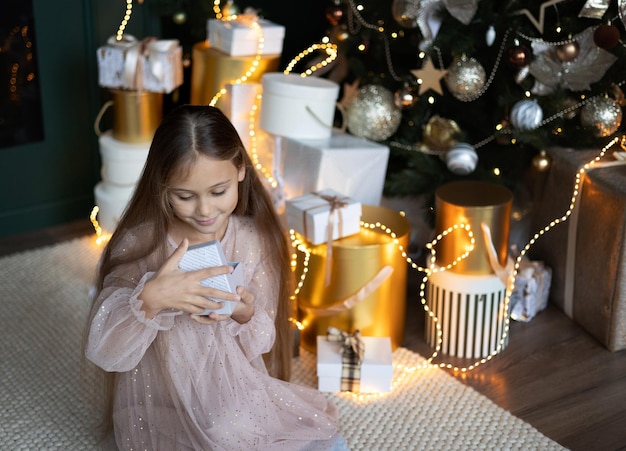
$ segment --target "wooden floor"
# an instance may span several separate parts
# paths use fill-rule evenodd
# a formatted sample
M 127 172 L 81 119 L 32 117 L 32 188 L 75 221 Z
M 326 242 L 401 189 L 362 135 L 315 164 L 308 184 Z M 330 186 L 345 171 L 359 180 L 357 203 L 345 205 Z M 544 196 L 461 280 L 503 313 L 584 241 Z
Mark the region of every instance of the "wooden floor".
M 545 435 L 571 450 L 626 450 L 626 351 L 612 353 L 608 351 L 555 307 L 551 306 L 529 323 L 512 323 L 509 343 L 505 350 L 489 362 L 468 373 L 456 377 L 516 416 L 531 424 Z M 90 223 L 86 220 L 33 233 L 0 239 L 0 256 L 93 233 Z M 415 271 L 409 271 L 407 310 L 404 346 L 427 357 L 433 353 L 423 338 L 424 315 L 418 296 L 417 285 L 421 275 Z

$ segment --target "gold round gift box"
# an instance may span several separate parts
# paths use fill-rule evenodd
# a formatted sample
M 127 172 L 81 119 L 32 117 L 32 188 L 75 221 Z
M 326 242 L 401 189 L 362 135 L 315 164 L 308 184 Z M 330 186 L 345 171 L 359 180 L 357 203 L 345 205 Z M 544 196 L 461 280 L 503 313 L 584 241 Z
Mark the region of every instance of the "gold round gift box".
M 441 233 L 456 224 L 469 224 L 475 239 L 475 247 L 468 257 L 457 264 L 451 270 L 460 274 L 473 275 L 484 275 L 493 273 L 489 258 L 488 250 L 480 224 L 484 224 L 489 227 L 493 243 L 500 265 L 505 266 L 507 261 L 509 240 L 510 222 L 513 194 L 508 188 L 494 183 L 475 181 L 459 181 L 445 184 L 436 190 L 435 197 L 436 229 L 437 233 Z M 465 230 L 457 229 L 449 234 L 440 241 L 436 248 L 436 257 L 438 266 L 444 266 L 452 262 L 470 248 L 470 241 Z
M 407 219 L 396 211 L 383 207 L 363 205 L 362 220 L 367 223 L 385 225 L 396 234 L 397 242 L 388 234 L 377 228 L 372 229 L 361 227 L 360 233 L 332 241 L 331 282 L 326 286 L 326 268 L 327 244 L 308 246 L 311 251 L 306 278 L 298 296 L 298 318 L 304 327 L 301 333 L 301 346 L 311 352 L 316 352 L 316 339 L 318 335 L 326 335 L 328 328 L 332 326 L 349 333 L 360 329 L 363 336 L 390 337 L 393 349 L 401 346 L 404 336 L 406 301 L 406 281 L 408 264 L 399 247 L 408 248 L 410 227 Z M 390 266 L 393 270 L 390 276 L 379 285 L 375 290 L 356 305 L 339 313 L 329 314 L 328 308 L 336 306 L 355 293 L 375 277 L 384 266 Z M 299 253 L 296 275 L 302 273 L 304 259 L 303 254 Z
M 131 90 L 111 89 L 113 112 L 113 120 L 112 129 L 113 137 L 119 141 L 131 143 L 148 143 L 152 141 L 154 134 L 162 119 L 163 115 L 163 94 L 151 92 Z

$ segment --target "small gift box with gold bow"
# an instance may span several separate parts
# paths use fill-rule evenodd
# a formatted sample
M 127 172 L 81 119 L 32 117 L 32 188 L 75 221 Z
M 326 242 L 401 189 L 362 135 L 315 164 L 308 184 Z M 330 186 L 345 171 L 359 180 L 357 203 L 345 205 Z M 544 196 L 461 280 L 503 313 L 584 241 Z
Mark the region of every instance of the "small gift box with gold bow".
M 330 327 L 327 336 L 317 336 L 317 363 L 318 389 L 323 392 L 334 392 L 347 391 L 363 393 L 390 392 L 393 374 L 391 342 L 389 337 L 362 337 L 358 330 L 351 334 L 346 333 L 335 328 Z
M 99 84 L 102 87 L 161 93 L 169 93 L 183 84 L 182 49 L 178 40 L 159 40 L 155 38 L 147 38 L 140 41 L 130 35 L 124 35 L 122 40 L 118 40 L 113 36 L 108 39 L 107 44 L 98 48 L 97 53 Z
M 318 192 L 296 197 L 286 201 L 287 226 L 301 234 L 306 240 L 315 245 L 345 237 L 359 233 L 362 210 L 361 203 L 330 189 L 326 189 Z

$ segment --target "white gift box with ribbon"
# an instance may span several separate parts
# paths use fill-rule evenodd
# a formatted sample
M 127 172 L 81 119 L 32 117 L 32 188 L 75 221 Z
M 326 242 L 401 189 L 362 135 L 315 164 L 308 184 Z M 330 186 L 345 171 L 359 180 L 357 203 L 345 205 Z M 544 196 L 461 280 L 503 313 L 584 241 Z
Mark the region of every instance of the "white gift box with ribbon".
M 207 34 L 210 46 L 231 56 L 247 56 L 259 54 L 265 55 L 282 54 L 285 31 L 285 27 L 264 19 L 257 19 L 255 15 L 239 15 L 236 20 L 228 20 L 208 19 L 207 24 Z M 262 45 L 259 49 L 259 39 L 262 39 Z M 254 21 L 259 26 L 254 26 Z
M 393 372 L 391 342 L 389 337 L 362 337 L 365 351 L 361 366 L 359 386 L 359 393 L 391 392 Z M 328 341 L 326 336 L 317 336 L 317 363 L 318 389 L 323 392 L 341 392 L 342 364 L 341 343 Z
M 163 93 L 170 93 L 183 83 L 182 50 L 178 40 L 158 40 L 154 38 L 147 38 L 140 41 L 129 35 L 124 35 L 122 40 L 118 41 L 113 37 L 109 38 L 106 45 L 100 47 L 97 51 L 99 83 L 100 87 L 114 88 Z
M 328 189 L 286 200 L 287 227 L 295 230 L 308 240 L 311 244 L 316 245 L 333 240 L 359 233 L 362 212 L 361 203 L 340 194 L 333 190 Z

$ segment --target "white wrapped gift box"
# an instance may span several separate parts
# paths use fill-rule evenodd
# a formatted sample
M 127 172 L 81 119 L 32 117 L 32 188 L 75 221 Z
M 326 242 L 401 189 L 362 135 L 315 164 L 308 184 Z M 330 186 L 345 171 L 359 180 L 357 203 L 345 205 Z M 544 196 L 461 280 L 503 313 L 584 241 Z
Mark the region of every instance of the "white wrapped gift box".
M 364 393 L 389 392 L 391 389 L 393 373 L 391 341 L 389 337 L 362 337 L 365 351 L 361 369 L 360 385 L 359 392 Z M 341 392 L 342 355 L 341 354 L 342 342 L 329 342 L 325 336 L 317 336 L 317 365 L 318 389 L 323 392 Z
M 283 44 L 285 32 L 285 27 L 263 19 L 258 19 L 245 15 L 241 15 L 235 20 L 228 20 L 208 19 L 207 24 L 207 34 L 210 46 L 231 56 L 246 56 L 255 55 L 259 53 L 263 55 L 282 54 Z M 262 38 L 262 48 L 259 49 L 259 42 Z M 255 20 L 259 27 L 252 25 Z
M 361 203 L 330 189 L 320 191 L 316 194 L 312 193 L 290 199 L 286 201 L 287 227 L 293 229 L 307 239 L 313 245 L 321 244 L 327 242 L 329 224 L 333 226 L 332 236 L 333 240 L 356 234 L 361 230 Z M 331 202 L 325 199 L 326 196 L 337 199 L 345 204 L 333 210 L 331 219 Z
M 302 139 L 284 138 L 265 133 L 257 133 L 256 151 L 259 162 L 270 172 L 281 181 L 284 197 L 288 199 L 324 189 L 332 189 L 360 202 L 369 205 L 379 205 L 381 201 L 390 151 L 387 146 L 345 133 L 334 131 L 330 137 L 323 139 Z
M 178 40 L 168 40 L 146 39 L 139 41 L 132 36 L 125 35 L 122 40 L 118 41 L 113 37 L 108 39 L 107 44 L 98 48 L 97 53 L 99 83 L 101 87 L 144 91 L 162 93 L 169 93 L 183 84 L 182 49 Z

